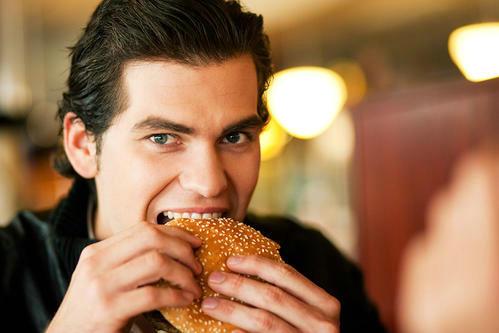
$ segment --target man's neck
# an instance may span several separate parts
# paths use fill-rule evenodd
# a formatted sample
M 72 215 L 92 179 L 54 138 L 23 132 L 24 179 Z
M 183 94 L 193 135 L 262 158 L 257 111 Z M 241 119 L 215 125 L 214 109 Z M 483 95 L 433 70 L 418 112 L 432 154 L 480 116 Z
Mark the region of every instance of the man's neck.
M 93 217 L 92 220 L 92 225 L 95 239 L 100 241 L 101 240 L 108 238 L 113 234 L 108 225 L 104 223 L 100 216 L 98 207 L 96 207 L 94 211 Z

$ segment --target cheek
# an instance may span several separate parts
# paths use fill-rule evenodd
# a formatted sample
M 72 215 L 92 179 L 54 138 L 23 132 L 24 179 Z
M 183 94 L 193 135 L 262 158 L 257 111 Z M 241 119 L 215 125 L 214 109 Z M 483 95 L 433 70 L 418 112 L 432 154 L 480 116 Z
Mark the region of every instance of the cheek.
M 239 203 L 247 206 L 257 182 L 258 178 L 260 162 L 260 152 L 256 149 L 250 153 L 244 156 L 238 156 L 232 160 L 227 165 L 226 170 L 235 188 Z
M 96 179 L 99 196 L 99 205 L 102 209 L 103 217 L 111 225 L 114 233 L 122 230 L 143 220 L 149 220 L 148 212 L 151 203 L 162 189 L 176 177 L 172 165 L 157 157 L 153 158 L 149 155 L 133 151 L 110 149 L 102 160 L 100 170 Z

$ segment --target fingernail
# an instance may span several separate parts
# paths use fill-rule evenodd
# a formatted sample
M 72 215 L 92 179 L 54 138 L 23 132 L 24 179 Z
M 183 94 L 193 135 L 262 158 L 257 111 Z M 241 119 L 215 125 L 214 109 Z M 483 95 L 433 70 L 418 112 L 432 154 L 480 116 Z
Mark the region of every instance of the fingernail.
M 232 256 L 228 258 L 227 263 L 229 265 L 237 265 L 241 263 L 243 259 L 241 256 Z
M 196 261 L 197 274 L 198 274 L 202 273 L 203 269 L 202 265 L 198 262 Z
M 202 306 L 203 309 L 213 309 L 217 307 L 219 303 L 219 302 L 217 299 L 213 298 L 208 298 L 203 301 Z
M 222 283 L 225 279 L 225 274 L 224 274 L 220 272 L 215 272 L 211 274 L 209 278 L 209 282 L 216 283 Z

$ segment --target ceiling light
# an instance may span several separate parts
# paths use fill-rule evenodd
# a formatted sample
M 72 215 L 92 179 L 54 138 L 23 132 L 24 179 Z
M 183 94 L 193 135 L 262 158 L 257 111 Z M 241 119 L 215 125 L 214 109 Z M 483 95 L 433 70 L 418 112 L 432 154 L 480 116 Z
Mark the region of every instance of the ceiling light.
M 477 82 L 499 77 L 499 22 L 482 23 L 469 25 L 459 28 L 452 32 L 449 38 L 449 51 L 451 58 L 466 78 L 471 81 Z
M 347 95 L 345 84 L 342 78 L 331 70 L 319 67 L 296 67 L 279 72 L 275 75 L 267 92 L 267 100 L 270 111 L 276 121 L 292 136 L 303 139 L 309 139 L 317 136 L 324 132 L 331 124 L 344 105 Z

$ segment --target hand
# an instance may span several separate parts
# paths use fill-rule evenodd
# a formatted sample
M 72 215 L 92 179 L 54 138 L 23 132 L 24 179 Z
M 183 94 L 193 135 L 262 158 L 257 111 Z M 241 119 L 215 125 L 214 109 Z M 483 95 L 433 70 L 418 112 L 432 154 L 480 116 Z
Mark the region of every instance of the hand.
M 249 332 L 271 332 L 275 333 L 286 332 L 339 332 L 339 321 L 340 305 L 338 300 L 316 285 L 288 265 L 257 256 L 247 256 L 243 257 L 231 257 L 227 262 L 227 267 L 235 273 L 219 272 L 212 273 L 209 279 L 209 286 L 215 291 L 228 297 L 232 297 L 250 305 L 245 305 L 223 298 L 206 298 L 201 307 L 205 313 L 219 320 L 230 323 Z M 266 282 L 262 282 L 246 277 L 240 274 L 255 276 Z
M 120 332 L 132 318 L 144 312 L 167 306 L 185 306 L 201 295 L 201 290 L 194 277 L 203 269 L 194 256 L 193 249 L 201 245 L 201 241 L 189 233 L 178 228 L 163 226 L 142 222 L 112 237 L 84 248 L 74 272 L 67 292 L 54 318 L 47 329 L 47 333 L 62 332 Z M 162 278 L 177 288 L 160 288 L 149 285 Z
M 481 152 L 467 157 L 459 166 L 450 187 L 441 193 L 431 205 L 428 217 L 428 228 L 426 234 L 412 243 L 407 253 L 401 281 L 401 289 L 399 302 L 400 320 L 404 333 L 448 333 L 475 332 L 486 333 L 499 332 L 499 318 L 496 313 L 499 306 L 499 218 L 498 212 L 499 188 L 499 159 L 488 153 Z

